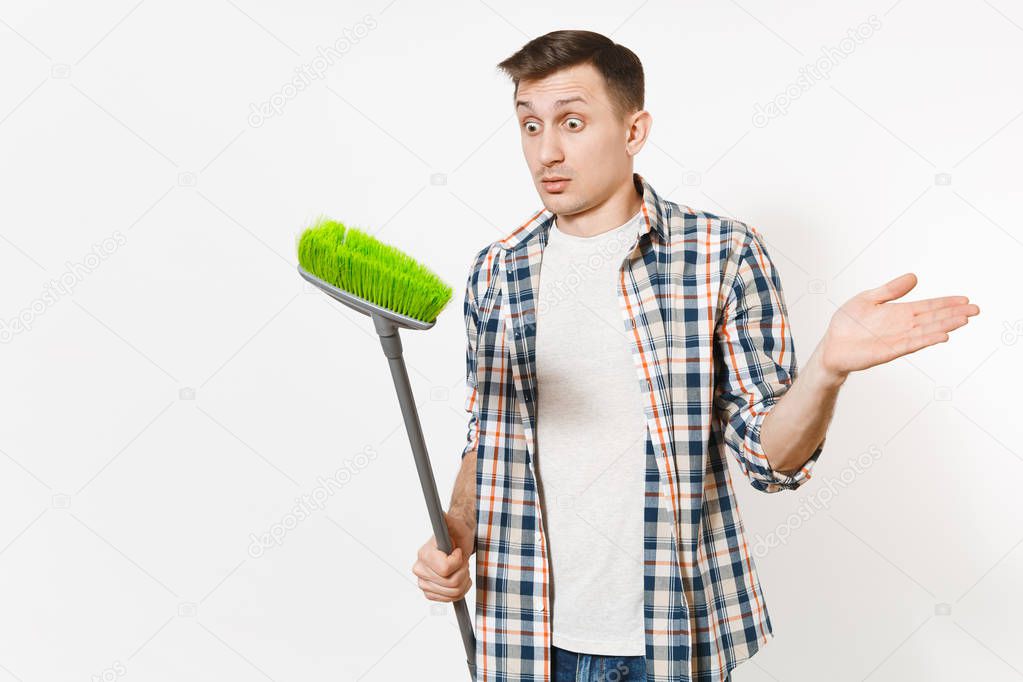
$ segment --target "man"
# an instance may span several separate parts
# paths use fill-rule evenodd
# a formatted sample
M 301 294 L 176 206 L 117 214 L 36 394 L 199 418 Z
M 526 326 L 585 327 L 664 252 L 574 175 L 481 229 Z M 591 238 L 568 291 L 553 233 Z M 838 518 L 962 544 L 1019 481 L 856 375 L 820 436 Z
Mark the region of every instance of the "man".
M 467 331 L 468 435 L 447 518 L 455 549 L 446 556 L 431 538 L 420 550 L 413 570 L 428 600 L 457 601 L 471 586 L 467 559 L 476 551 L 476 666 L 478 680 L 723 681 L 774 635 L 725 458 L 732 456 L 754 488 L 768 493 L 796 489 L 807 481 L 822 450 L 839 389 L 848 375 L 940 342 L 980 310 L 961 295 L 895 304 L 917 282 L 910 272 L 844 303 L 799 375 L 781 280 L 759 231 L 747 224 L 666 201 L 632 166 L 651 130 L 652 116 L 643 109 L 643 67 L 631 51 L 594 32 L 556 31 L 531 41 L 500 65 L 512 78 L 523 151 L 544 207 L 517 229 L 475 254 L 463 303 Z

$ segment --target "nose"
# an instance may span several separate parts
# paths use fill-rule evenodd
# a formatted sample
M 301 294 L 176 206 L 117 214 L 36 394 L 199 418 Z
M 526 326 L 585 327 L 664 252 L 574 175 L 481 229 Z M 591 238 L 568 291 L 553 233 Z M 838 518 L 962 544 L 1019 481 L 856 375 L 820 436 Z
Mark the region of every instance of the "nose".
M 563 151 L 560 142 L 560 138 L 556 131 L 546 130 L 542 133 L 539 152 L 539 160 L 542 165 L 546 167 L 563 161 Z

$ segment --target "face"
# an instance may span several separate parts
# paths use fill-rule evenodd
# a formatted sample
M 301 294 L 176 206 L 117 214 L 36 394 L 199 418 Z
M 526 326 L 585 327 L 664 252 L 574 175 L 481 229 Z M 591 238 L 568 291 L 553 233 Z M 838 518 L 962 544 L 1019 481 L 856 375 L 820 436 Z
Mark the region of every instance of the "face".
M 558 215 L 574 215 L 601 204 L 625 183 L 632 183 L 633 158 L 645 141 L 651 122 L 650 114 L 644 110 L 631 113 L 623 119 L 616 113 L 600 72 L 592 64 L 583 64 L 561 70 L 541 80 L 520 81 L 515 101 L 523 152 L 534 182 L 545 207 Z M 554 177 L 568 179 L 547 183 L 544 179 Z

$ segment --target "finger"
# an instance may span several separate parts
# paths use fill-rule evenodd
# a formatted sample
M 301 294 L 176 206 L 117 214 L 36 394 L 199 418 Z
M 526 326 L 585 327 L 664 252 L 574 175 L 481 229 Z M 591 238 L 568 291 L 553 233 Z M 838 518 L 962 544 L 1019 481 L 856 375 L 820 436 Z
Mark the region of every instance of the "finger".
M 939 297 L 935 299 L 925 299 L 922 301 L 913 301 L 906 304 L 914 315 L 921 315 L 951 308 L 957 308 L 965 306 L 971 301 L 965 297 Z M 978 312 L 981 309 L 977 308 Z
M 436 584 L 450 587 L 455 586 L 468 575 L 468 563 L 464 564 L 450 575 L 441 575 L 427 566 L 421 563 L 417 563 L 413 568 L 413 572 L 418 578 L 427 580 Z
M 896 352 L 895 358 L 910 354 L 929 346 L 948 341 L 950 336 L 945 332 L 933 332 L 935 333 L 925 334 L 916 333 L 905 336 L 902 340 L 893 346 Z
M 907 293 L 915 287 L 917 283 L 917 279 L 914 273 L 910 272 L 902 275 L 876 288 L 867 291 L 867 297 L 876 302 L 885 302 L 899 298 Z
M 419 579 L 418 584 L 424 593 L 431 593 L 440 596 L 453 599 L 460 598 L 467 593 L 472 584 L 472 580 L 466 572 L 459 581 L 454 586 L 437 585 L 429 581 Z
M 979 313 L 979 307 L 974 304 L 956 304 L 943 307 L 934 308 L 928 311 L 916 314 L 914 318 L 914 322 L 915 326 L 921 326 L 925 324 L 942 320 L 951 317 L 973 316 Z
M 916 327 L 914 331 L 919 334 L 925 336 L 936 334 L 946 333 L 963 326 L 968 323 L 968 318 L 964 316 L 961 315 L 957 316 L 950 316 Z
M 425 596 L 432 601 L 443 602 L 452 602 L 464 597 L 464 593 L 452 597 L 432 592 L 424 592 Z
M 466 558 L 461 548 L 456 546 L 450 554 L 446 554 L 439 550 L 433 555 L 434 561 L 433 565 L 438 574 L 445 576 L 449 576 L 467 563 Z
M 428 592 L 452 598 L 456 598 L 460 597 L 465 593 L 467 581 L 463 578 L 452 586 L 442 585 L 420 578 L 418 581 L 418 585 L 425 593 Z
M 939 323 L 934 323 L 915 328 L 910 332 L 902 336 L 894 346 L 897 350 L 898 356 L 909 354 L 928 346 L 948 341 L 950 337 L 948 332 L 967 323 L 964 317 L 958 321 Z
M 419 578 L 423 578 L 436 581 L 444 580 L 445 578 L 439 574 L 423 561 L 417 561 L 413 566 L 412 571 L 415 576 Z
M 449 577 L 457 570 L 464 565 L 467 565 L 467 561 L 460 547 L 456 547 L 451 554 L 446 554 L 442 551 L 437 549 L 426 552 L 422 559 L 423 563 L 439 577 L 444 578 Z
M 453 549 L 451 553 L 446 553 L 438 548 L 433 538 L 429 543 L 421 547 L 418 553 L 419 559 L 428 561 L 434 566 L 440 559 L 449 558 L 457 551 L 464 557 L 464 552 L 461 551 L 461 546 L 457 544 L 453 544 Z

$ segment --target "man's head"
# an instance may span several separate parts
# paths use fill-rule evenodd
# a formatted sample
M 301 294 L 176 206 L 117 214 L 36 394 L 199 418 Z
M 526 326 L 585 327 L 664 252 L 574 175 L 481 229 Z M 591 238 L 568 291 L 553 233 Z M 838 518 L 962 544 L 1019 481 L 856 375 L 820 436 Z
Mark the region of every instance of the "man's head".
M 515 83 L 513 98 L 525 159 L 544 205 L 558 215 L 572 215 L 601 204 L 627 184 L 632 186 L 633 158 L 643 146 L 652 123 L 651 115 L 644 110 L 644 76 L 641 62 L 632 51 L 595 32 L 574 30 L 558 30 L 534 39 L 498 65 Z M 561 185 L 544 184 L 543 180 L 550 177 L 569 178 Z

